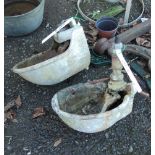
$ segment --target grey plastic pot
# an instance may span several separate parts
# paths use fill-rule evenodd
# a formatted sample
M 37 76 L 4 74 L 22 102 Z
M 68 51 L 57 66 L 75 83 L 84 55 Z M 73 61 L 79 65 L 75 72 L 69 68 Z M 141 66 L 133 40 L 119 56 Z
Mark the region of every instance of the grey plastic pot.
M 37 0 L 41 3 L 39 5 L 32 10 L 24 14 L 13 16 L 5 16 L 4 19 L 4 32 L 6 36 L 20 36 L 28 34 L 32 32 L 38 28 L 41 24 L 43 19 L 44 9 L 45 0 Z

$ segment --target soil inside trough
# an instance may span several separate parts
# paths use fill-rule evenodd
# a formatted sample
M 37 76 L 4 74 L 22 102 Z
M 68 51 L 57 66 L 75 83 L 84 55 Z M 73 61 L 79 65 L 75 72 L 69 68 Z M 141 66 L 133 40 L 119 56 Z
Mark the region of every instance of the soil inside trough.
M 64 104 L 61 106 L 61 109 L 66 111 L 67 112 L 73 114 L 83 115 L 94 114 L 100 113 L 102 108 L 103 104 L 101 101 L 101 99 L 102 95 L 90 94 L 90 96 L 80 96 L 82 95 L 76 96 L 70 100 L 69 100 Z
M 105 102 L 104 98 L 105 100 L 104 94 L 106 93 L 100 93 L 94 90 L 95 89 L 90 90 L 92 89 L 88 90 L 79 90 L 81 91 L 74 93 L 76 94 L 68 94 L 64 93 L 63 97 L 60 97 L 59 99 L 60 105 L 60 109 L 64 111 L 72 114 L 85 115 L 93 114 L 97 114 L 101 112 L 103 107 L 104 107 Z M 122 91 L 118 92 L 118 93 L 121 97 L 121 98 L 116 100 L 111 103 L 111 100 L 114 96 L 117 96 L 117 92 L 111 93 L 108 94 L 111 95 L 111 99 L 109 98 L 110 99 L 106 101 L 107 106 L 106 111 L 109 111 L 119 106 L 123 101 L 124 97 L 127 93 L 128 92 Z M 68 96 L 65 96 L 66 95 Z
M 5 4 L 4 11 L 4 15 L 7 16 L 14 16 L 24 14 L 32 10 L 39 5 L 39 1 L 37 0 L 32 0 L 30 1 L 13 1 L 9 3 Z
M 53 43 L 51 48 L 46 51 L 43 52 L 33 56 L 30 58 L 29 58 L 20 64 L 19 63 L 18 68 L 23 68 L 35 65 L 36 64 L 43 62 L 49 59 L 61 54 L 65 52 L 69 46 L 70 42 L 71 41 L 67 41 L 61 44 L 57 43 L 54 40 L 54 43 Z

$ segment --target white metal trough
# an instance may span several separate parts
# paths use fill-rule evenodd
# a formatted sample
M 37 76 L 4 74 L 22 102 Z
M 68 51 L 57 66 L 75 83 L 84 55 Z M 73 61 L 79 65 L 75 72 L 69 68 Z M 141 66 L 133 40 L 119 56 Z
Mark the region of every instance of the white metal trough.
M 113 45 L 111 49 L 112 55 L 112 68 L 113 72 L 110 76 L 110 80 L 108 84 L 101 82 L 92 82 L 82 83 L 75 85 L 69 87 L 59 91 L 60 92 L 56 93 L 52 99 L 51 104 L 53 109 L 64 122 L 70 127 L 78 131 L 88 133 L 93 133 L 103 131 L 107 129 L 128 115 L 132 112 L 134 96 L 135 96 L 136 92 L 140 92 L 142 91 L 139 85 L 130 69 L 127 64 L 122 54 L 122 49 L 123 45 L 121 43 L 117 43 L 118 41 L 116 38 L 114 46 Z M 133 83 L 126 83 L 124 80 L 124 74 L 123 76 L 122 71 L 123 65 L 132 82 Z M 79 112 L 80 109 L 80 114 Z
M 90 62 L 90 54 L 89 49 L 85 35 L 82 26 L 75 24 L 74 27 L 73 27 L 68 30 L 62 31 L 55 35 L 55 38 L 57 38 L 57 41 L 62 42 L 63 39 L 63 41 L 70 40 L 70 44 L 67 50 L 63 53 L 54 57 L 48 59 L 44 61 L 37 63 L 33 65 L 27 65 L 30 63 L 37 60 L 37 59 L 41 59 L 42 55 L 47 53 L 45 52 L 41 53 L 33 56 L 17 64 L 13 67 L 13 72 L 14 72 L 18 74 L 25 79 L 35 84 L 42 85 L 52 85 L 61 82 L 84 69 L 88 69 Z M 67 38 L 66 40 L 66 36 L 60 34 L 67 34 Z
M 77 84 L 59 91 L 60 92 L 56 93 L 52 99 L 51 104 L 53 109 L 58 115 L 67 125 L 75 130 L 82 132 L 89 133 L 94 133 L 99 132 L 105 130 L 113 125 L 120 120 L 128 115 L 132 112 L 134 96 L 136 92 L 132 84 L 128 84 L 127 86 L 129 89 L 127 90 L 123 100 L 121 104 L 117 107 L 113 109 L 108 111 L 104 111 L 102 110 L 98 113 L 86 115 L 83 115 L 75 114 L 75 111 L 74 111 L 76 107 L 79 103 L 79 101 L 81 105 L 89 102 L 89 100 L 96 99 L 96 97 L 100 96 L 100 95 L 105 93 L 106 85 L 107 84 L 101 83 L 93 84 L 87 83 L 83 83 L 85 84 Z

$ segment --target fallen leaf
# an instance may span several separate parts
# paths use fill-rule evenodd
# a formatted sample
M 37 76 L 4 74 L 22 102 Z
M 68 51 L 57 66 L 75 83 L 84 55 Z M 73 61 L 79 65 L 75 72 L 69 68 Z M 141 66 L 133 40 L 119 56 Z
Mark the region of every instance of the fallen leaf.
M 35 118 L 40 116 L 45 115 L 45 111 L 43 107 L 37 107 L 36 109 L 35 107 L 32 118 Z
M 91 23 L 88 24 L 89 29 L 93 30 L 97 28 L 96 27 L 95 24 Z
M 93 37 L 96 37 L 98 33 L 98 30 L 92 30 L 88 31 L 85 31 L 85 34 L 87 34 Z
M 139 46 L 144 46 L 150 48 L 151 46 L 151 42 L 146 39 L 142 37 L 138 37 L 137 36 L 136 41 Z
M 12 102 L 7 103 L 7 104 L 4 108 L 4 112 L 6 112 L 14 106 L 15 106 L 15 100 L 10 101 Z
M 55 140 L 54 147 L 57 147 L 62 141 L 62 139 L 60 137 L 56 142 Z
M 16 114 L 13 110 L 9 110 L 11 111 L 6 112 L 4 116 L 5 117 L 5 121 L 8 120 L 14 120 L 16 116 Z
M 142 45 L 149 48 L 151 47 L 151 42 L 147 40 L 145 40 Z
M 16 98 L 15 102 L 18 109 L 20 107 L 22 103 L 21 100 L 20 95 L 18 95 L 17 100 Z

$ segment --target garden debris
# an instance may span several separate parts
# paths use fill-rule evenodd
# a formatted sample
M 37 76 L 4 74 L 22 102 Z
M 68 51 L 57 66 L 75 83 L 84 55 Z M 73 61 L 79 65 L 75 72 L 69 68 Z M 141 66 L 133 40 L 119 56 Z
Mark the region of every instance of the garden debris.
M 45 115 L 45 111 L 43 107 L 38 107 L 36 108 L 35 108 L 33 113 L 32 118 L 37 118 L 37 117 Z
M 136 40 L 137 44 L 141 46 L 143 46 L 149 48 L 151 47 L 151 42 L 145 38 L 141 37 L 137 37 Z
M 109 58 L 108 59 L 106 55 L 99 55 L 94 52 L 92 48 L 90 51 L 91 55 L 91 64 L 96 65 L 94 66 L 98 65 L 96 66 L 101 65 L 107 65 L 111 64 L 111 60 Z
M 141 21 L 144 22 L 148 20 L 150 18 L 141 18 Z
M 86 36 L 88 43 L 90 46 L 93 46 L 94 44 L 97 40 L 98 31 L 95 26 L 94 24 L 89 23 L 87 29 L 84 29 L 84 32 Z
M 151 77 L 146 75 L 149 75 L 147 74 L 149 73 L 145 72 L 145 70 L 138 64 L 134 62 L 131 62 L 130 65 L 131 69 L 139 75 L 145 82 L 149 90 L 151 89 Z
M 150 133 L 151 133 L 151 126 L 148 130 L 147 128 L 147 132 Z
M 135 62 L 143 67 L 147 66 L 146 65 L 146 63 L 141 61 L 137 60 L 137 62 Z
M 129 151 L 131 154 L 133 152 L 133 148 L 134 147 L 130 146 Z
M 6 112 L 16 105 L 15 102 L 15 100 L 13 100 L 7 104 L 4 108 L 4 112 Z
M 103 104 L 102 111 L 100 112 L 104 112 L 112 105 L 118 100 L 122 98 L 121 97 L 118 93 L 112 93 L 114 94 L 110 93 L 105 93 L 103 100 Z
M 62 142 L 62 139 L 60 137 L 59 139 L 55 141 L 53 146 L 56 147 Z
M 92 14 L 92 18 L 96 20 L 97 20 L 104 16 L 109 17 L 114 17 L 119 14 L 123 12 L 125 10 L 121 5 L 118 5 L 111 7 L 102 12 L 102 11 L 93 12 Z
M 4 136 L 8 138 L 9 138 L 8 143 L 9 146 L 11 144 L 12 136 Z
M 31 149 L 27 154 L 27 155 L 31 155 Z
M 22 104 L 21 99 L 19 94 L 17 98 L 15 101 L 17 108 L 19 108 Z
M 90 80 L 86 81 L 91 84 L 95 84 L 101 82 L 103 82 L 109 80 L 109 77 L 105 78 L 104 78 L 91 81 Z
M 18 121 L 16 118 L 15 120 L 16 114 L 11 108 L 13 108 L 15 105 L 18 109 L 20 107 L 22 103 L 21 104 L 21 99 L 19 94 L 18 97 L 14 100 L 13 100 L 8 103 L 7 104 L 4 108 L 4 122 L 8 121 L 6 120 L 11 120 L 13 122 L 17 123 Z
M 125 44 L 125 50 L 124 48 L 125 52 L 133 54 L 141 57 L 147 60 L 148 62 L 151 57 L 151 50 L 147 48 L 140 46 L 131 44 L 127 44 L 126 46 Z
M 119 25 L 123 25 L 124 24 L 124 18 L 119 18 L 118 24 L 119 23 Z M 121 30 L 122 30 L 122 29 Z M 122 31 L 123 32 L 123 31 Z
M 12 110 L 8 110 L 10 111 L 5 112 L 4 116 L 5 118 L 4 122 L 7 122 L 5 121 L 9 120 L 13 121 L 15 119 L 16 115 L 16 113 Z
M 139 4 L 142 9 L 141 8 L 138 16 L 136 19 L 132 18 L 132 21 L 128 22 L 129 17 L 130 13 L 131 4 L 131 0 L 130 0 L 123 2 L 124 1 L 120 2 L 120 1 L 121 0 L 117 0 L 118 1 L 122 4 L 120 5 L 125 6 L 126 4 L 125 20 L 126 18 L 125 23 L 124 21 L 122 25 L 119 25 L 120 28 L 129 27 L 129 26 L 133 26 L 134 23 L 140 20 L 143 14 L 144 10 L 144 0 L 139 0 Z M 88 4 L 84 4 L 84 1 L 86 0 L 78 0 L 77 3 L 77 7 L 80 14 L 84 19 L 92 23 L 94 23 L 97 21 L 92 18 L 91 19 L 90 13 L 85 13 L 89 11 L 86 10 L 89 9 L 89 5 L 90 7 L 92 6 Z M 109 3 L 108 2 L 108 1 L 110 2 L 117 2 L 114 0 L 106 0 L 107 2 L 105 2 L 103 1 L 101 2 L 105 4 L 102 7 L 103 10 L 105 10 L 105 9 L 110 7 L 114 5 Z M 92 9 L 90 10 L 92 11 L 94 16 L 98 14 L 98 11 L 94 11 L 94 13 Z M 94 5 L 93 9 L 94 7 L 95 9 L 95 5 L 97 10 L 99 8 L 101 8 L 96 5 L 94 3 L 93 7 Z M 134 12 L 132 12 L 131 16 L 135 15 L 134 16 L 136 17 Z M 119 4 L 117 3 L 115 3 L 117 4 Z M 127 4 L 126 3 L 127 1 Z M 86 6 L 88 7 L 85 7 Z
M 131 53 L 135 55 L 139 56 L 147 60 L 148 61 L 147 66 L 150 73 L 151 69 L 151 50 L 142 46 L 135 45 L 129 44 L 127 44 L 125 48 L 125 50 L 127 53 Z M 143 60 L 143 62 L 141 61 L 137 61 L 137 65 L 138 64 L 144 67 L 145 65 L 146 67 L 146 62 L 145 64 Z
M 151 27 L 151 21 L 150 19 L 146 21 L 137 25 L 136 27 L 131 28 L 128 30 L 118 35 L 117 36 L 117 37 L 120 41 L 121 42 L 125 44 L 142 35 L 145 34 L 145 33 L 150 31 Z M 94 48 L 96 53 L 101 54 L 103 54 L 105 50 L 109 49 L 112 45 L 113 41 L 114 43 L 115 37 L 114 37 L 110 39 L 105 41 L 104 39 L 102 42 L 102 38 L 98 40 L 95 44 L 95 47 Z
M 18 123 L 18 121 L 15 117 L 12 121 L 14 123 Z
M 15 99 L 17 100 L 12 100 L 11 102 L 7 103 L 7 104 L 4 108 L 4 112 L 6 112 L 12 108 L 12 107 L 16 106 L 18 109 L 20 107 L 22 103 L 21 100 L 20 95 L 17 95 L 19 96 Z

